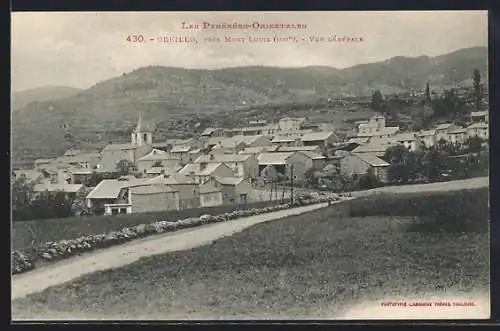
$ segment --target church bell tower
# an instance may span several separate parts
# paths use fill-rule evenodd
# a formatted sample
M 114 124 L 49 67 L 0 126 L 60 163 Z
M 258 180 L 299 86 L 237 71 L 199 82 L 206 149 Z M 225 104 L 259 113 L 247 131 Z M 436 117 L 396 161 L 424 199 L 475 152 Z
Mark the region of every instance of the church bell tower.
M 132 144 L 135 144 L 140 146 L 147 145 L 152 145 L 152 131 L 144 127 L 143 122 L 142 116 L 142 112 L 139 112 L 139 115 L 137 125 L 133 131 L 131 135 L 131 140 Z

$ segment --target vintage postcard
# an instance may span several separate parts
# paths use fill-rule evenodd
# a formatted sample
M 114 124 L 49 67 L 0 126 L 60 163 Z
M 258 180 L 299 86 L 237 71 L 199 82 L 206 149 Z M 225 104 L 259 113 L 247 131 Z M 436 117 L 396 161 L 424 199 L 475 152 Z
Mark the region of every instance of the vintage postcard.
M 11 202 L 12 212 L 12 321 L 39 320 L 318 320 L 400 320 L 489 319 L 490 310 L 488 12 L 484 11 L 330 12 L 12 12 Z

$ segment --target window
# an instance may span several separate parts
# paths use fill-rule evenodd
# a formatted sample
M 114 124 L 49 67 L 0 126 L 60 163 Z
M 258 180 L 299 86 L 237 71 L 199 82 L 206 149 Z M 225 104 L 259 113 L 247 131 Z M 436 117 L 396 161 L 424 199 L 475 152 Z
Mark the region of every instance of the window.
M 112 215 L 117 215 L 118 213 L 118 209 L 112 209 L 111 212 L 112 210 Z
M 120 208 L 119 213 L 122 214 L 126 214 L 127 212 L 126 208 Z
M 143 136 L 143 140 L 146 141 L 147 141 L 147 134 L 146 132 Z

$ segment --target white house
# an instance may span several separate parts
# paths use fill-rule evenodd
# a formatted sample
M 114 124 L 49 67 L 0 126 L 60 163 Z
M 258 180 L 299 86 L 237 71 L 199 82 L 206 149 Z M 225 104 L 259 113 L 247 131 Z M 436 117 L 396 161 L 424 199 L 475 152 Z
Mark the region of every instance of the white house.
M 435 146 L 437 142 L 437 139 L 436 130 L 423 130 L 418 133 L 418 136 L 427 148 Z
M 357 137 L 372 137 L 385 138 L 389 138 L 396 134 L 399 130 L 399 127 L 386 127 L 386 121 L 384 116 L 376 115 L 369 119 L 369 120 L 358 122 L 358 130 Z
M 404 133 L 400 133 L 390 138 L 385 139 L 391 144 L 395 144 L 393 143 L 399 144 L 405 146 L 408 150 L 413 152 L 419 150 L 421 146 L 420 144 L 420 140 L 417 134 L 416 134 L 412 132 L 408 132 Z
M 297 181 L 301 181 L 305 178 L 305 174 L 308 170 L 313 168 L 313 162 L 311 158 L 300 152 L 276 152 L 272 153 L 263 153 L 258 156 L 259 164 L 259 170 L 260 174 L 267 166 L 272 166 L 280 173 L 290 177 L 292 168 L 293 165 L 293 171 L 294 177 Z
M 217 187 L 210 181 L 200 185 L 199 189 L 199 193 L 200 203 L 201 207 L 208 207 L 222 205 L 223 203 L 223 195 L 221 187 Z
M 232 169 L 226 165 L 222 163 L 209 163 L 203 162 L 201 163 L 190 163 L 186 165 L 180 170 L 179 169 L 179 174 L 188 176 L 194 179 L 196 183 L 201 184 L 207 181 L 214 176 L 226 177 L 230 177 L 234 176 Z
M 436 134 L 436 141 L 438 142 L 441 140 L 448 140 L 449 138 L 449 134 L 448 136 L 449 131 L 451 131 L 457 129 L 458 127 L 452 123 L 444 123 L 439 125 L 435 128 Z
M 297 131 L 301 129 L 301 125 L 306 121 L 306 118 L 298 118 L 286 117 L 281 119 L 280 119 L 278 123 L 278 127 L 279 131 Z
M 472 121 L 475 122 L 483 122 L 488 123 L 489 121 L 489 111 L 478 111 L 476 112 L 471 112 L 470 116 Z
M 211 154 L 207 155 L 203 155 L 197 158 L 193 163 L 223 163 L 228 166 L 233 170 L 235 177 L 239 177 L 255 179 L 258 177 L 258 161 L 256 156 L 251 154 Z
M 137 167 L 140 172 L 146 173 L 146 171 L 150 169 L 157 164 L 156 166 L 167 169 L 173 169 L 177 170 L 181 165 L 181 160 L 179 156 L 175 156 L 167 152 L 157 149 L 152 149 L 149 153 L 141 157 L 136 161 Z
M 468 130 L 464 128 L 455 128 L 457 129 L 450 130 L 448 133 L 448 138 L 447 140 L 455 144 L 458 143 L 458 144 L 462 144 L 467 140 L 468 136 Z
M 383 182 L 387 182 L 388 178 L 388 168 L 390 164 L 374 155 L 370 154 L 350 154 L 343 157 L 340 161 L 340 168 L 341 172 L 347 176 L 352 177 L 358 177 L 367 174 L 368 170 L 371 169 L 373 170 L 375 175 L 379 181 Z
M 322 148 L 323 149 L 330 147 L 333 143 L 338 141 L 339 140 L 337 136 L 336 136 L 334 132 L 314 132 L 306 134 L 300 138 L 304 146 L 318 146 Z
M 483 139 L 488 140 L 489 138 L 489 128 L 487 123 L 483 122 L 479 123 L 475 123 L 471 125 L 467 128 L 468 136 L 471 137 L 477 136 Z

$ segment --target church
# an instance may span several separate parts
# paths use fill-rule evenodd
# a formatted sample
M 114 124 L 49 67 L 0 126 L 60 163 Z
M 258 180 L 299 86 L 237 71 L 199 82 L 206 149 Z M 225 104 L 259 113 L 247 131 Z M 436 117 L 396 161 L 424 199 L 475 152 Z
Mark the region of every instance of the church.
M 131 134 L 131 143 L 110 144 L 104 147 L 104 148 L 101 152 L 101 166 L 106 169 L 115 169 L 119 161 L 123 160 L 127 160 L 131 162 L 135 165 L 138 159 L 151 152 L 153 148 L 152 145 L 153 131 L 152 126 L 144 125 L 141 112 L 139 114 L 137 125 Z

